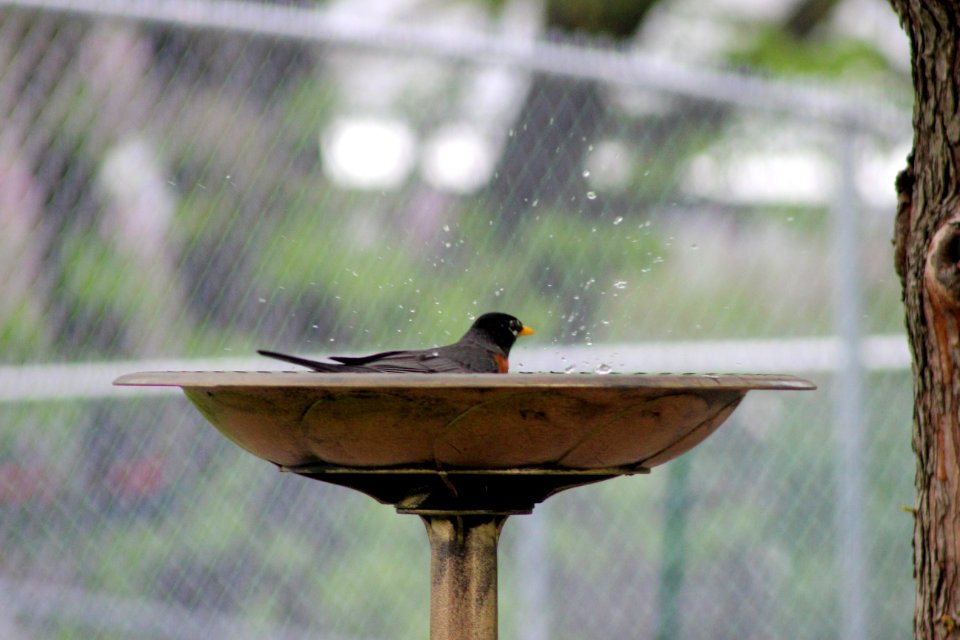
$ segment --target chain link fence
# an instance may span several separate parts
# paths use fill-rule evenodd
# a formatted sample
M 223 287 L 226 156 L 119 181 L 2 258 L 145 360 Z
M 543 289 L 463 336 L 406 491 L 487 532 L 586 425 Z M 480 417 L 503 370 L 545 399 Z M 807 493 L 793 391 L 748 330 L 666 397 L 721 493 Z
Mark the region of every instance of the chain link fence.
M 508 638 L 903 638 L 910 634 L 912 521 L 911 382 L 891 252 L 893 176 L 910 146 L 909 110 L 860 94 L 672 65 L 633 48 L 545 36 L 530 2 L 431 5 L 398 17 L 377 3 L 80 2 L 0 2 L 0 453 L 0 636 L 7 638 L 423 638 L 428 628 L 428 548 L 421 524 L 359 494 L 276 472 L 220 437 L 180 395 L 110 388 L 115 374 L 150 369 L 268 369 L 257 347 L 320 355 L 443 344 L 459 337 L 474 316 L 491 309 L 511 312 L 538 331 L 514 350 L 514 368 L 523 371 L 776 371 L 806 375 L 819 384 L 816 394 L 756 393 L 701 448 L 647 475 L 569 491 L 506 524 L 501 550 L 501 634 Z

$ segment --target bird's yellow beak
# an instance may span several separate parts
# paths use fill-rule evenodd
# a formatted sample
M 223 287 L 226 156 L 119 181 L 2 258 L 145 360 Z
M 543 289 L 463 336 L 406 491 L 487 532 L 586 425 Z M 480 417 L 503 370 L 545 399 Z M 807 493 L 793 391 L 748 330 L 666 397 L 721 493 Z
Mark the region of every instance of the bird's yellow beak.
M 522 330 L 520 331 L 519 336 L 525 336 L 534 334 L 535 332 L 533 329 L 527 326 L 523 326 Z

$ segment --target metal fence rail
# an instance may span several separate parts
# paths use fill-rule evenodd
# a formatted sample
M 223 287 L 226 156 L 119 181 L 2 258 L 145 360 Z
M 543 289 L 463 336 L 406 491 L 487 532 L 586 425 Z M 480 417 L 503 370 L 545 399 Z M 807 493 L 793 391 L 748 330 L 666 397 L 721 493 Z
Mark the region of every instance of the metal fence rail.
M 788 370 L 805 374 L 836 374 L 844 365 L 842 342 L 837 338 L 794 338 L 732 341 L 681 341 L 645 344 L 600 344 L 593 346 L 565 346 L 561 348 L 518 347 L 515 357 L 517 372 L 567 371 L 571 374 L 592 372 L 604 363 L 621 372 L 697 371 L 774 373 Z M 225 358 L 127 360 L 103 362 L 0 365 L 0 402 L 49 401 L 106 398 L 131 398 L 141 395 L 178 395 L 179 389 L 137 388 L 116 388 L 110 383 L 122 374 L 138 371 L 262 371 L 289 370 L 293 367 L 261 358 Z M 904 335 L 865 336 L 858 359 L 865 371 L 906 372 L 910 368 L 909 351 Z M 307 357 L 324 358 L 324 353 L 306 353 Z
M 499 65 L 586 80 L 596 80 L 742 108 L 770 111 L 847 128 L 862 129 L 879 136 L 902 136 L 908 124 L 902 107 L 892 106 L 879 96 L 851 95 L 837 88 L 784 82 L 738 73 L 692 68 L 638 52 L 576 47 L 561 43 L 519 40 L 513 37 L 414 25 L 387 24 L 343 16 L 322 7 L 314 9 L 272 5 L 238 0 L 165 0 L 159 3 L 146 0 L 0 0 L 0 6 L 63 13 L 70 15 L 159 24 L 184 29 L 210 30 L 365 49 L 408 55 L 426 55 L 483 65 Z

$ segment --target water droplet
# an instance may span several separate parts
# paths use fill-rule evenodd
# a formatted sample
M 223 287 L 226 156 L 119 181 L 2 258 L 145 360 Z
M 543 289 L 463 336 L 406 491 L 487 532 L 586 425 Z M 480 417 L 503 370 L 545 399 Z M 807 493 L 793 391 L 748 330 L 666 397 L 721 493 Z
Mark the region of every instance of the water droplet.
M 584 170 L 581 177 L 588 178 L 591 174 L 589 170 Z
M 693 244 L 691 244 L 690 248 L 695 251 L 699 249 L 699 245 L 695 243 Z
M 622 280 L 618 280 L 613 283 L 613 287 L 617 289 L 625 289 L 627 285 L 627 281 Z
M 622 223 L 624 219 L 622 216 L 617 216 L 613 221 L 613 225 L 618 225 Z
M 611 373 L 612 369 L 609 365 L 605 364 L 600 364 L 594 369 L 594 373 L 603 375 Z
M 590 200 L 594 200 L 598 197 L 597 196 L 596 192 L 592 191 L 588 191 L 586 194 L 587 199 Z
M 445 232 L 449 232 L 450 230 L 450 228 L 448 224 L 444 224 L 442 227 L 443 231 Z
M 264 304 L 268 301 L 266 299 L 261 297 L 262 298 L 258 298 L 259 303 Z
M 576 368 L 576 366 L 571 364 L 572 365 L 568 365 L 564 370 L 565 375 L 566 374 L 570 374 L 575 372 Z

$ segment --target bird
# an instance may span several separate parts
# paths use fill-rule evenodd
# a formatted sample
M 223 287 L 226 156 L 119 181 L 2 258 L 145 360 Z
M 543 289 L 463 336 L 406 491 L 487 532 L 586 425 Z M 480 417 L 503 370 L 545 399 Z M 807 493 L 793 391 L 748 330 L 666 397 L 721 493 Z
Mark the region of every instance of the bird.
M 326 373 L 507 373 L 509 369 L 509 353 L 517 337 L 531 335 L 535 331 L 524 325 L 515 317 L 506 313 L 492 312 L 479 315 L 464 335 L 455 343 L 430 349 L 387 351 L 359 357 L 330 356 L 333 363 L 323 362 L 266 350 L 257 350 L 258 354 Z

